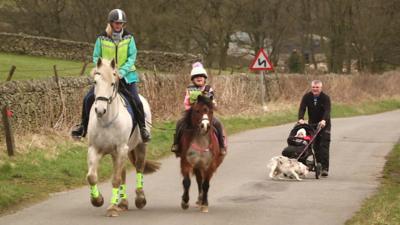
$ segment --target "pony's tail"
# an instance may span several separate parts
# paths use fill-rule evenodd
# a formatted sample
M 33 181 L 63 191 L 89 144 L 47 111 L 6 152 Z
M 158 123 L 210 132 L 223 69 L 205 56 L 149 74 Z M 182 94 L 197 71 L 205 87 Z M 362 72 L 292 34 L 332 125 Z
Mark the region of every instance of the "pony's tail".
M 156 161 L 149 160 L 145 160 L 145 164 L 143 174 L 150 174 L 155 172 L 159 170 L 161 165 L 162 164 Z M 136 158 L 134 153 L 133 151 L 129 154 L 128 155 L 129 159 L 134 166 L 136 166 Z
M 148 160 L 146 160 L 145 163 L 144 174 L 148 174 L 153 173 L 159 170 L 160 169 L 161 163 L 156 161 Z

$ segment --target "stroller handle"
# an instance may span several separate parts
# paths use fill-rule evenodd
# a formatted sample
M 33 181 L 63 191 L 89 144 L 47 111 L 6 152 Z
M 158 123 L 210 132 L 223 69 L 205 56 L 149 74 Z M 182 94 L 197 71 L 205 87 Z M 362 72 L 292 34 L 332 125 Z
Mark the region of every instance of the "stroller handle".
M 317 130 L 323 129 L 322 128 L 320 123 L 308 123 L 306 122 L 302 124 L 306 124 L 307 124 L 311 126 L 312 127 L 316 127 Z M 300 125 L 301 123 L 298 122 L 298 121 L 294 124 L 296 125 Z

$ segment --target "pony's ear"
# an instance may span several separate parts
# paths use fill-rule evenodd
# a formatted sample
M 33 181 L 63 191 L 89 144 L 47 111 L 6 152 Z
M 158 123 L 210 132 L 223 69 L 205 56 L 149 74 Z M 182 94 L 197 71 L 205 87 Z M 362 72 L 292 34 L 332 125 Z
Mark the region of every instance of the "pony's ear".
M 201 94 L 197 96 L 197 102 L 207 103 L 205 104 L 207 104 L 211 102 L 211 99 L 210 98 L 205 96 Z
M 202 94 L 199 94 L 197 97 L 197 102 L 203 102 L 204 100 L 204 98 Z
M 97 67 L 100 67 L 102 64 L 102 59 L 100 56 L 97 61 Z
M 110 63 L 111 66 L 114 71 L 116 67 L 116 63 L 114 57 Z

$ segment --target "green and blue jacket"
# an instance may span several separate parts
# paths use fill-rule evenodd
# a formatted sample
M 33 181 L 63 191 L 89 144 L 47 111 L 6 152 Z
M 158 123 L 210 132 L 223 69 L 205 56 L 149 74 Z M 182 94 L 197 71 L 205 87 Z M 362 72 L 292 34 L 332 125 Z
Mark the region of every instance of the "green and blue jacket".
M 109 37 L 108 37 L 106 32 L 101 33 L 97 38 L 94 49 L 93 54 L 93 61 L 95 65 L 100 57 L 109 60 L 115 59 L 118 66 L 120 76 L 123 77 L 128 84 L 135 82 L 139 82 L 139 78 L 136 69 L 135 64 L 137 52 L 136 46 L 134 38 L 132 34 L 124 30 L 122 35 L 122 39 L 117 44 Z

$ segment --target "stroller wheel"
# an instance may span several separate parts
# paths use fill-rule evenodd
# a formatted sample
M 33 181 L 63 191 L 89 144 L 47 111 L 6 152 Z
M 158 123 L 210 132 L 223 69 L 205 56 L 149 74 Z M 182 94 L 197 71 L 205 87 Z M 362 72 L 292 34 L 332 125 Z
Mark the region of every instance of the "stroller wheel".
M 319 163 L 318 162 L 315 169 L 315 173 L 316 179 L 319 179 L 321 173 L 322 167 L 323 166 Z

